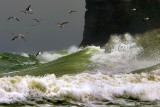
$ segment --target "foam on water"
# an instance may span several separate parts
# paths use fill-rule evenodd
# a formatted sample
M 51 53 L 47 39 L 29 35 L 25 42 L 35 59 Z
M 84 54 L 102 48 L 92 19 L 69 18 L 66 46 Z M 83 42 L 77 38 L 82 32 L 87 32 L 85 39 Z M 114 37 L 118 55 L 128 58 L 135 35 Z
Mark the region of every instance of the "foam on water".
M 85 55 L 90 53 L 92 63 L 88 66 L 95 66 L 93 72 L 89 71 L 91 73 L 84 73 L 73 75 L 65 75 L 57 78 L 54 74 L 46 75 L 42 77 L 26 76 L 22 76 L 6 77 L 0 78 L 0 103 L 13 103 L 20 102 L 18 103 L 26 102 L 34 99 L 34 101 L 41 99 L 41 100 L 48 99 L 53 102 L 59 101 L 63 101 L 68 102 L 74 104 L 80 104 L 84 105 L 91 106 L 98 102 L 100 104 L 104 102 L 115 102 L 121 99 L 133 100 L 140 101 L 153 101 L 160 100 L 160 73 L 158 69 L 149 73 L 131 74 L 125 74 L 132 71 L 143 68 L 149 67 L 157 63 L 159 63 L 159 59 L 155 60 L 149 59 L 150 58 L 144 59 L 140 58 L 145 49 L 139 43 L 138 39 L 136 39 L 129 34 L 125 34 L 123 35 L 113 35 L 108 43 L 104 48 L 92 46 L 91 45 L 89 50 L 85 51 Z M 65 52 L 68 52 L 64 54 L 53 52 L 44 52 L 36 58 L 40 60 L 40 61 L 44 63 L 55 60 L 70 54 L 77 52 L 83 49 L 79 49 L 76 47 L 71 47 Z M 74 54 L 76 60 L 85 62 L 87 60 L 79 60 L 77 55 L 81 54 Z M 21 54 L 26 57 L 27 57 L 27 54 Z M 28 62 L 23 64 L 29 64 Z M 70 64 L 70 62 L 66 64 Z M 97 74 L 97 70 L 99 71 Z
M 68 54 L 64 54 L 53 52 L 48 52 L 50 51 L 46 52 L 48 51 L 42 52 L 42 54 L 37 56 L 37 58 L 40 62 L 41 63 L 46 63 L 57 59 L 70 54 L 77 52 L 82 49 L 77 49 L 79 48 L 75 46 L 71 46 L 67 51 L 66 49 L 67 53 Z
M 71 46 L 68 50 L 68 54 L 70 54 L 80 51 L 81 49 L 75 46 Z
M 55 53 L 43 52 L 42 54 L 37 56 L 37 58 L 40 62 L 41 63 L 46 63 L 57 59 L 63 56 L 65 56 L 60 54 Z
M 24 76 L 24 77 L 17 76 L 13 77 L 8 77 L 0 78 L 0 103 L 7 103 L 24 102 L 30 99 L 34 99 L 36 100 L 46 98 L 44 99 L 49 99 L 54 102 L 57 100 L 65 101 L 76 104 L 77 103 L 86 104 L 90 104 L 96 102 L 113 101 L 120 98 L 129 99 L 136 99 L 142 101 L 149 101 L 160 100 L 160 72 L 155 72 L 157 73 L 153 73 L 147 74 L 148 73 L 136 74 L 123 74 L 117 75 L 119 74 L 111 75 L 98 73 L 94 74 L 83 73 L 75 76 L 68 76 L 66 75 L 59 78 L 55 78 L 54 74 L 41 77 Z
M 30 56 L 28 54 L 23 52 L 22 54 L 21 52 L 21 56 L 28 57 Z

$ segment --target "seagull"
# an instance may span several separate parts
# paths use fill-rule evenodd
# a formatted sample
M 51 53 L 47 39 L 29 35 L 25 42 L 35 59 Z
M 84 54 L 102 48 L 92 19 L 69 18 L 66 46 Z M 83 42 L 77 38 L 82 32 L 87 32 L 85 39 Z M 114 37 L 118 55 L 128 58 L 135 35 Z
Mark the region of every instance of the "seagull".
M 34 18 L 32 19 L 38 23 L 30 26 L 37 26 L 41 23 L 40 22 L 41 19 Z
M 40 50 L 35 56 L 37 57 L 38 55 L 42 55 L 41 54 Z
M 19 36 L 14 36 L 12 39 L 12 41 L 16 39 L 22 39 L 26 42 L 25 38 L 23 36 L 17 35 Z
M 143 17 L 143 22 L 145 22 L 149 20 L 149 17 L 145 17 L 144 19 Z
M 74 12 L 78 12 L 76 11 L 68 10 L 68 14 L 72 14 Z
M 11 17 L 10 17 L 6 20 L 15 19 L 18 21 L 20 20 L 16 17 L 14 16 L 13 16 Z
M 33 20 L 37 21 L 35 22 L 40 22 L 40 19 L 33 18 Z
M 58 27 L 63 28 L 64 26 L 63 25 L 68 23 L 70 22 L 64 22 L 62 23 L 57 23 L 58 25 Z
M 30 7 L 32 6 L 30 4 L 24 11 L 20 11 L 26 13 L 24 14 L 30 13 L 28 14 L 33 14 L 33 13 Z
M 29 33 L 29 32 L 22 34 L 18 34 L 15 36 L 13 32 L 12 35 L 14 35 L 14 38 L 13 36 L 12 41 L 18 39 L 22 39 L 26 42 L 25 38 L 23 37 Z
M 134 8 L 130 10 L 133 11 L 133 12 L 137 10 L 138 9 Z

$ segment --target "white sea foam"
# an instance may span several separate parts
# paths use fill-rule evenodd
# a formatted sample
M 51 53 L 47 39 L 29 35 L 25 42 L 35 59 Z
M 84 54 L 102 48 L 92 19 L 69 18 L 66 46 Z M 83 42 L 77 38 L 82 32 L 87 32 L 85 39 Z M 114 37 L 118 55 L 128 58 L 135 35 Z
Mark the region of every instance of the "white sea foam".
M 141 60 L 138 56 L 143 52 L 143 48 L 139 45 L 138 46 L 138 41 L 137 41 L 129 34 L 125 34 L 123 35 L 113 35 L 111 38 L 110 42 L 102 49 L 100 53 L 95 55 L 91 57 L 91 61 L 92 61 L 94 66 L 98 66 L 99 71 L 104 71 L 108 73 L 128 73 L 135 70 L 152 66 L 153 65 L 159 63 L 159 61 L 151 60 Z
M 63 56 L 65 56 L 60 54 L 55 53 L 43 52 L 42 54 L 37 56 L 37 58 L 40 62 L 41 63 L 46 63 L 57 59 Z
M 80 51 L 78 50 L 82 50 L 80 49 L 79 48 L 75 46 L 71 46 L 68 50 L 68 54 L 70 54 Z
M 21 53 L 21 56 L 28 57 L 30 56 L 26 53 Z
M 141 101 L 149 101 L 160 100 L 160 73 L 154 73 L 146 74 L 148 73 L 136 74 L 129 74 L 113 75 L 103 74 L 99 73 L 95 74 L 82 73 L 75 76 L 68 76 L 66 75 L 62 77 L 58 78 L 56 78 L 53 74 L 42 77 L 35 77 L 29 76 L 21 77 L 17 76 L 13 77 L 8 77 L 0 78 L 0 103 L 4 103 L 25 102 L 27 98 L 28 99 L 39 99 L 44 98 L 49 99 L 54 101 L 59 100 L 64 100 L 68 102 L 75 103 L 79 103 L 88 104 L 96 102 L 108 101 L 114 101 L 114 100 L 119 98 L 130 99 L 137 99 Z
M 54 52 L 49 52 L 51 51 L 46 52 L 48 51 L 42 52 L 42 54 L 37 56 L 37 58 L 40 62 L 41 63 L 46 63 L 57 59 L 62 57 L 76 52 L 82 49 L 77 49 L 79 48 L 75 46 L 71 46 L 67 51 L 67 54 L 62 54 Z

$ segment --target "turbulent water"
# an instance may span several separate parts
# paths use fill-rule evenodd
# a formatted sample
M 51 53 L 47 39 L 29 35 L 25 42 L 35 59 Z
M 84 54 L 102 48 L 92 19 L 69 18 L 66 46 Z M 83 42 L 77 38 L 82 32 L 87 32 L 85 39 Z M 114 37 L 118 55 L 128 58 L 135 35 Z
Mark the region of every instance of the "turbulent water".
M 141 34 L 131 35 L 128 33 L 121 35 L 112 35 L 109 42 L 102 48 L 93 46 L 89 46 L 85 48 L 78 48 L 74 46 L 68 49 L 58 51 L 42 52 L 42 54 L 37 56 L 27 53 L 16 54 L 12 53 L 1 53 L 0 56 L 0 106 L 18 107 L 16 106 L 25 107 L 30 107 L 34 106 L 43 107 L 60 107 L 64 106 L 66 107 L 71 106 L 78 107 L 76 106 L 97 107 L 102 107 L 137 106 L 160 106 L 160 63 L 160 43 L 160 30 L 158 29 Z

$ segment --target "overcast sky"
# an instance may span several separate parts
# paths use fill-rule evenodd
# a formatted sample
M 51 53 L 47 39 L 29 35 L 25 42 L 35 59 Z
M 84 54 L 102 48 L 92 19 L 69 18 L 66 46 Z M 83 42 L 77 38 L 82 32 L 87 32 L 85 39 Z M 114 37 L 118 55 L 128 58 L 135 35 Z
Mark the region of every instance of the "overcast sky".
M 0 11 L 1 15 L 0 20 L 0 53 L 5 52 L 34 52 L 34 53 L 38 51 L 49 51 L 65 49 L 69 48 L 69 47 L 74 45 L 78 46 L 82 40 L 84 27 L 85 2 L 85 0 L 1 0 L 0 7 Z M 15 34 L 30 32 L 29 34 L 25 36 L 26 41 L 26 44 L 23 40 L 19 39 L 12 41 L 11 40 L 14 36 L 10 33 L 12 32 Z M 22 12 L 21 11 L 21 10 L 25 10 L 25 8 L 30 5 L 31 5 L 31 9 L 33 10 L 33 14 L 26 14 Z M 65 27 L 61 29 L 57 27 L 57 23 L 60 22 L 65 22 L 63 21 L 68 21 L 69 23 L 65 25 Z M 40 25 L 36 26 L 30 26 L 36 24 L 38 24 L 32 19 L 35 18 L 41 19 Z M 13 19 L 12 19 L 8 21 L 6 20 L 11 16 L 16 16 L 20 20 L 19 22 Z M 77 12 L 69 15 L 66 10 L 76 10 Z

